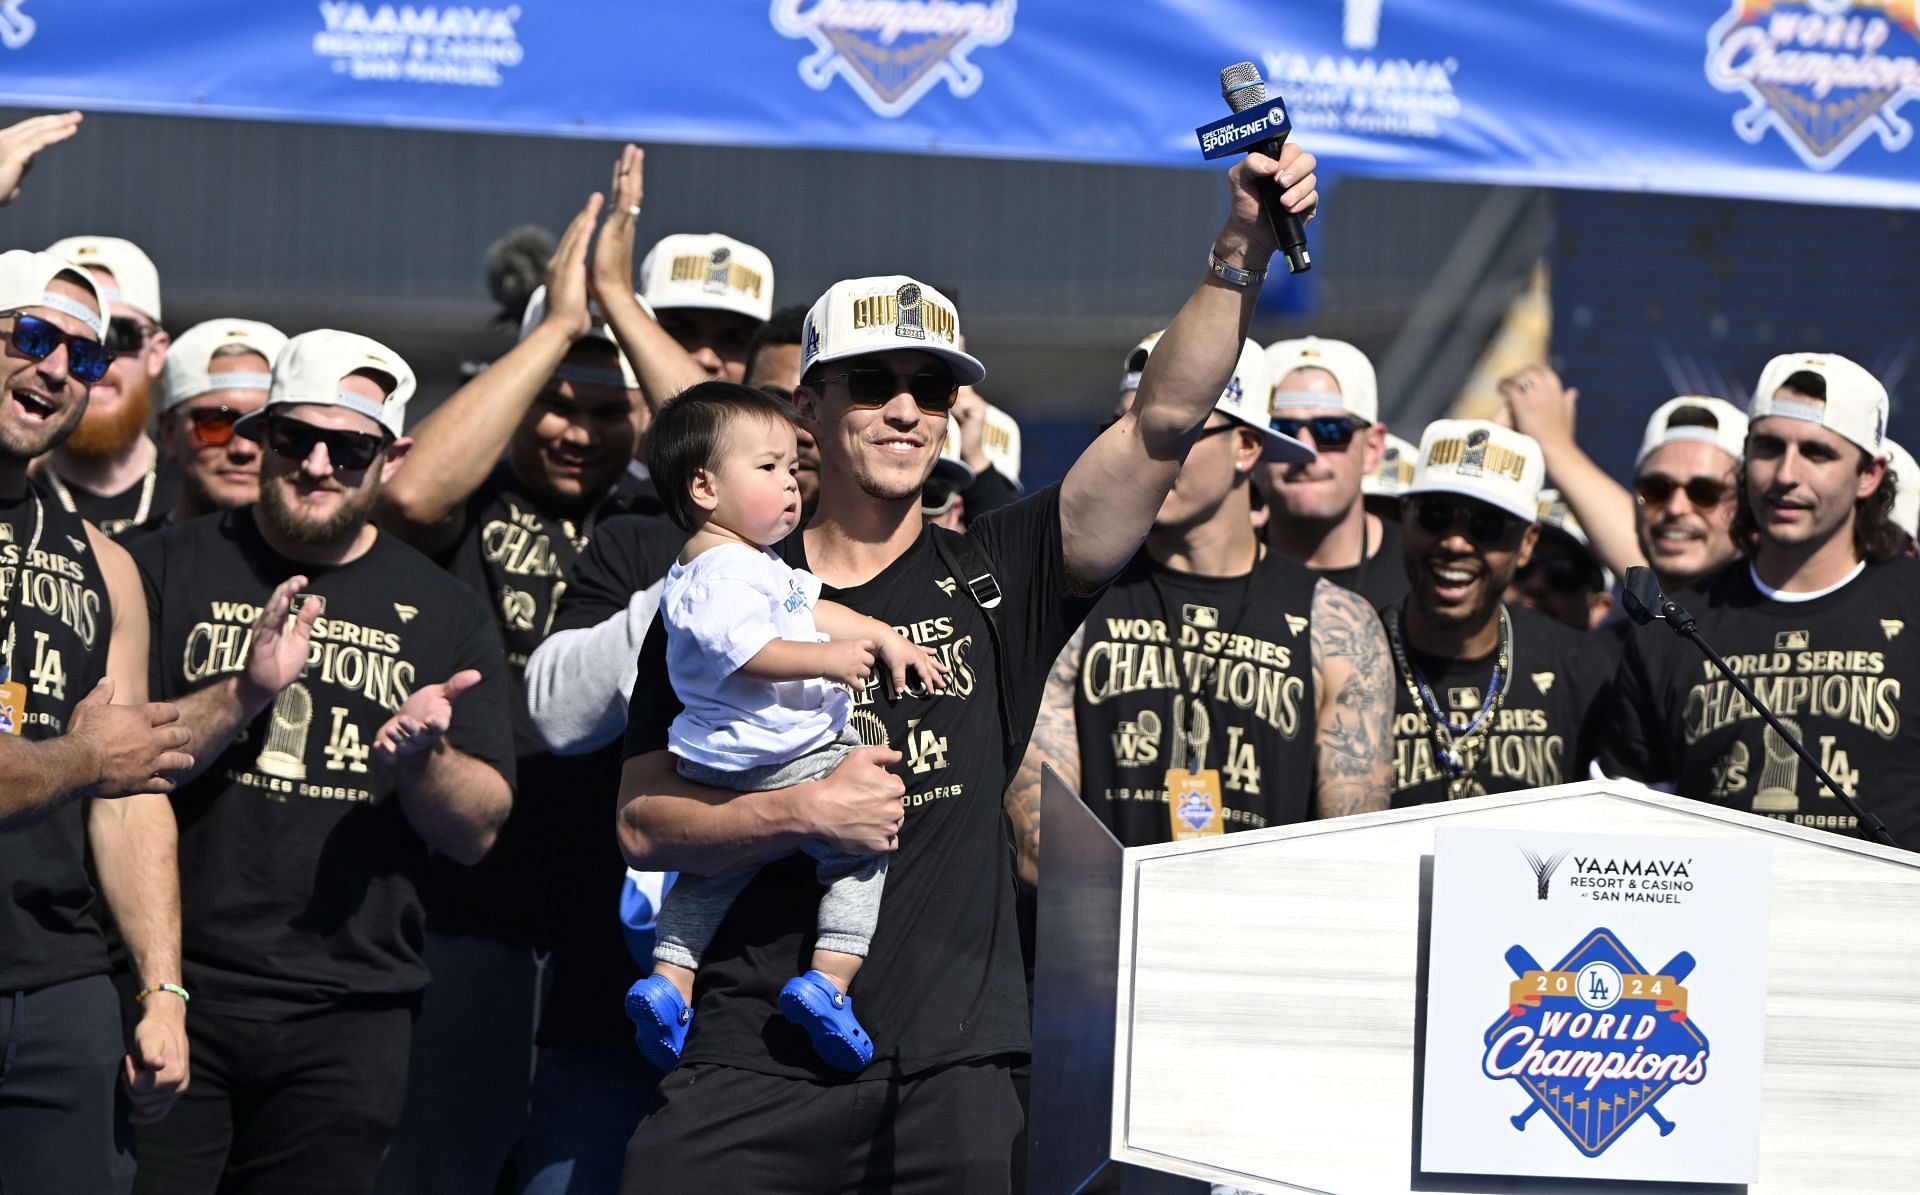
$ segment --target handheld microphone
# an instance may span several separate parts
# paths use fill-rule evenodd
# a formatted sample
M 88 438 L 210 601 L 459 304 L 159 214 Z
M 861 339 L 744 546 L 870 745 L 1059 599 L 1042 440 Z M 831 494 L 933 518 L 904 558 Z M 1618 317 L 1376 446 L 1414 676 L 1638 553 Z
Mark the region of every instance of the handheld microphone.
M 1627 612 L 1641 626 L 1657 620 L 1664 621 L 1675 634 L 1691 641 L 1803 761 L 1833 795 L 1841 801 L 1868 835 L 1887 846 L 1899 846 L 1879 817 L 1866 810 L 1835 781 L 1805 747 L 1798 736 L 1787 728 L 1744 680 L 1697 630 L 1697 620 L 1663 593 L 1650 567 L 1638 566 L 1627 569 L 1623 590 Z
M 1263 176 L 1256 181 L 1270 227 L 1287 261 L 1290 273 L 1297 274 L 1312 269 L 1303 221 L 1300 216 L 1286 209 L 1282 201 L 1282 191 L 1276 178 Z M 1265 83 L 1257 66 L 1250 61 L 1234 64 L 1221 72 L 1222 93 L 1231 111 L 1237 113 L 1266 102 L 1268 97 Z M 1277 160 L 1285 143 L 1285 131 L 1251 148 Z

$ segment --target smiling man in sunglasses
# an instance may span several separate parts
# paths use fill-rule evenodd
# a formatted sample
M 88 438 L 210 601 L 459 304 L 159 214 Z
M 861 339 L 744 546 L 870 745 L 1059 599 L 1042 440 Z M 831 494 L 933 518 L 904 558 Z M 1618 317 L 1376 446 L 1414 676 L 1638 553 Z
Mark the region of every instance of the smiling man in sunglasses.
M 163 456 L 147 433 L 154 387 L 160 377 L 171 339 L 161 325 L 161 285 L 155 264 L 137 245 L 121 238 L 91 235 L 66 238 L 49 247 L 47 253 L 82 265 L 97 281 L 110 304 L 110 321 L 103 341 L 113 357 L 110 369 L 90 387 L 85 417 L 67 440 L 53 453 L 42 476 L 62 508 L 87 518 L 112 537 L 121 537 L 171 510 L 179 495 L 180 477 L 171 460 Z
M 1537 520 L 1542 531 L 1527 562 L 1517 569 L 1505 595 L 1509 603 L 1535 609 L 1580 632 L 1595 629 L 1605 621 L 1613 608 L 1613 579 L 1594 553 L 1584 529 L 1557 490 L 1542 489 Z
M 1722 652 L 1837 782 L 1883 821 L 1902 846 L 1920 850 L 1920 631 L 1920 565 L 1904 554 L 1907 536 L 1895 519 L 1899 483 L 1886 464 L 1889 394 L 1868 370 L 1834 353 L 1784 353 L 1767 364 L 1755 388 L 1733 535 L 1753 541 L 1752 556 L 1727 565 L 1680 602 L 1696 617 L 1700 634 Z M 1620 697 L 1600 762 L 1606 773 L 1670 787 L 1678 794 L 1817 828 L 1856 833 L 1855 819 L 1731 685 L 1705 666 L 1697 650 L 1662 628 L 1647 626 L 1632 632 L 1615 681 Z
M 86 386 L 105 372 L 104 299 L 90 277 L 51 255 L 14 251 L 0 254 L 0 876 L 6 895 L 0 899 L 0 1188 L 121 1195 L 132 1173 L 125 1099 L 138 1120 L 163 1117 L 188 1079 L 174 820 L 166 794 L 192 759 L 174 706 L 147 703 L 147 618 L 138 575 L 126 552 L 28 481 L 28 463 L 72 431 L 86 402 Z M 129 1013 L 131 1050 L 122 1046 L 122 1003 L 110 980 L 102 900 L 125 943 L 140 994 Z
M 162 452 L 180 468 L 181 496 L 171 511 L 154 516 L 138 530 L 143 532 L 204 515 L 252 504 L 258 499 L 261 449 L 256 440 L 236 433 L 237 422 L 265 405 L 272 366 L 288 338 L 273 326 L 249 320 L 229 318 L 204 322 L 188 330 L 170 346 L 162 377 L 162 410 L 158 424 Z
M 1312 462 L 1262 466 L 1257 478 L 1270 511 L 1265 534 L 1269 545 L 1344 588 L 1358 592 L 1378 609 L 1393 604 L 1406 594 L 1405 575 L 1399 566 L 1401 534 L 1395 524 L 1365 510 L 1363 481 L 1379 467 L 1387 442 L 1387 427 L 1378 421 L 1378 382 L 1371 362 L 1359 349 L 1343 341 L 1310 337 L 1273 343 L 1266 349 L 1276 382 L 1271 406 L 1276 429 L 1312 442 L 1318 453 Z
M 1273 244 L 1253 178 L 1277 175 L 1289 208 L 1309 215 L 1315 203 L 1312 158 L 1290 142 L 1279 162 L 1255 155 L 1231 169 L 1231 211 L 1198 284 L 1156 348 L 1132 410 L 1084 451 L 1063 480 L 985 516 L 963 536 L 928 526 L 920 506 L 960 385 L 981 382 L 985 367 L 958 347 L 958 315 L 944 295 L 906 276 L 867 277 L 835 283 L 808 314 L 796 403 L 820 444 L 823 484 L 816 518 L 776 550 L 820 578 L 826 595 L 897 627 L 953 669 L 947 690 L 886 695 L 877 678 L 857 694 L 850 724 L 867 743 L 825 780 L 772 792 L 727 794 L 682 780 L 665 745 L 679 703 L 664 684 L 665 635 L 656 624 L 643 647 L 626 733 L 618 831 L 631 866 L 711 874 L 746 861 L 764 862 L 705 953 L 686 1050 L 629 1145 L 624 1190 L 861 1191 L 879 1181 L 898 1194 L 1008 1192 L 1021 1114 L 1011 1068 L 1029 1049 L 1027 1005 L 1002 797 L 1025 748 L 1051 663 L 1104 586 L 1136 552 L 1234 370 Z M 873 1064 L 859 1076 L 837 1075 L 815 1059 L 806 1035 L 780 1018 L 774 996 L 810 951 L 817 884 L 795 845 L 809 837 L 867 853 L 891 853 L 890 887 L 862 983 L 861 1019 L 876 1046 Z
M 263 444 L 259 503 L 174 525 L 135 544 L 154 616 L 153 674 L 193 732 L 198 773 L 173 795 L 180 822 L 186 986 L 192 993 L 196 1082 L 172 1119 L 140 1134 L 138 1193 L 204 1193 L 233 1182 L 273 1189 L 366 1190 L 401 1107 L 413 1016 L 429 978 L 419 942 L 423 912 L 417 889 L 431 850 L 470 863 L 485 854 L 510 808 L 513 764 L 508 684 L 500 637 L 482 598 L 368 520 L 377 497 L 411 445 L 400 433 L 415 377 L 398 355 L 366 337 L 323 329 L 291 339 L 274 364 L 266 405 L 237 426 Z
M 1540 535 L 1537 518 L 1544 465 L 1538 446 L 1529 437 L 1485 421 L 1441 420 L 1425 428 L 1403 515 L 1404 565 L 1411 592 L 1402 602 L 1384 611 L 1396 675 L 1394 807 L 1401 807 L 1562 783 L 1583 777 L 1598 746 L 1594 731 L 1612 667 L 1604 654 L 1591 651 L 1587 637 L 1536 611 L 1502 602 L 1515 573 L 1527 563 Z

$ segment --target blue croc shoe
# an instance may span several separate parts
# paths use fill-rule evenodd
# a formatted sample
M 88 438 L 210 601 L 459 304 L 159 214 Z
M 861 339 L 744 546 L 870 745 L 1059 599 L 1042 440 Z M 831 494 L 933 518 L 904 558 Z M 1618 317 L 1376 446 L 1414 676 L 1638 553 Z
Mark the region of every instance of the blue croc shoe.
M 779 995 L 779 1006 L 786 1019 L 806 1030 L 817 1054 L 833 1068 L 848 1072 L 860 1072 L 871 1061 L 873 1050 L 871 1040 L 855 1016 L 850 997 L 841 991 L 825 976 L 816 970 L 787 981 Z
M 633 983 L 624 1001 L 627 1015 L 636 1024 L 636 1044 L 648 1062 L 663 1072 L 672 1071 L 679 1062 L 693 1012 L 665 976 L 651 976 Z

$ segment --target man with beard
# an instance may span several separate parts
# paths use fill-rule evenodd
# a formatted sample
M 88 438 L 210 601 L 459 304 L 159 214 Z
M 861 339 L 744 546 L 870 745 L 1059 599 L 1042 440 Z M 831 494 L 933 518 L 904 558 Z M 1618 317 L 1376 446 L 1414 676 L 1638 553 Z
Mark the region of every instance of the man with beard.
M 807 321 L 798 404 L 822 448 L 822 496 L 814 521 L 775 550 L 821 579 L 823 595 L 900 628 L 948 662 L 957 680 L 947 690 L 884 695 L 877 677 L 856 696 L 852 724 L 867 743 L 823 781 L 768 792 L 728 794 L 681 779 L 665 744 L 679 701 L 664 685 L 636 685 L 626 733 L 618 831 L 630 866 L 710 875 L 754 860 L 765 864 L 739 897 L 703 958 L 686 1050 L 629 1145 L 624 1190 L 850 1191 L 871 1189 L 877 1173 L 892 1192 L 1006 1192 L 1021 1115 L 1011 1067 L 1028 1052 L 1028 1021 L 1002 797 L 1024 751 L 1051 662 L 1092 605 L 1090 598 L 1133 557 L 1233 371 L 1274 244 L 1254 179 L 1276 175 L 1287 208 L 1310 216 L 1315 200 L 1311 157 L 1290 142 L 1279 161 L 1252 154 L 1230 172 L 1231 207 L 1200 281 L 1156 349 L 1133 408 L 1083 453 L 1064 479 L 977 521 L 964 536 L 928 527 L 919 504 L 960 385 L 980 382 L 985 368 L 958 348 L 958 313 L 938 291 L 899 275 L 839 281 L 812 307 Z M 818 886 L 798 843 L 813 837 L 859 853 L 891 853 L 888 894 L 860 983 L 860 1018 L 876 1045 L 873 1065 L 854 1077 L 819 1064 L 804 1032 L 779 1017 L 774 994 L 809 956 Z M 659 676 L 667 641 L 656 623 L 641 651 L 640 675 Z
M 1904 553 L 1906 534 L 1893 519 L 1898 489 L 1884 456 L 1889 397 L 1880 382 L 1854 362 L 1830 353 L 1791 353 L 1770 360 L 1755 388 L 1733 536 L 1755 544 L 1750 558 L 1729 563 L 1682 599 L 1703 637 L 1723 653 L 1837 782 L 1909 849 L 1920 848 L 1920 638 L 1905 632 L 1920 626 L 1920 570 Z M 1725 679 L 1706 667 L 1697 649 L 1660 626 L 1634 630 L 1614 682 L 1620 696 L 1599 763 L 1606 773 L 1660 785 L 1687 796 L 1807 826 L 1855 834 L 1855 818 Z
M 437 979 L 416 1028 L 411 1072 L 417 1081 L 381 1173 L 380 1190 L 419 1195 L 489 1190 L 526 1125 L 533 1032 L 541 977 L 539 960 L 565 933 L 567 882 L 574 869 L 603 857 L 607 816 L 603 769 L 594 762 L 549 755 L 528 718 L 523 669 L 551 626 L 572 565 L 606 519 L 631 509 L 640 491 L 629 472 L 642 399 L 612 334 L 589 307 L 588 251 L 601 201 L 595 195 L 564 231 L 548 267 L 547 284 L 529 303 L 520 343 L 420 422 L 407 463 L 383 493 L 380 524 L 427 553 L 489 601 L 506 645 L 521 801 L 485 862 L 469 867 L 436 857 L 424 895 L 429 921 L 426 957 Z M 458 1103 L 445 1100 L 448 1090 L 467 1093 Z
M 1276 383 L 1271 405 L 1275 428 L 1311 440 L 1319 454 L 1310 462 L 1262 466 L 1256 478 L 1270 513 L 1266 525 L 1267 545 L 1341 586 L 1359 593 L 1379 610 L 1399 601 L 1406 593 L 1406 576 L 1399 566 L 1400 529 L 1366 510 L 1362 482 L 1378 469 L 1386 446 L 1387 427 L 1378 421 L 1377 381 L 1371 361 L 1351 343 L 1309 336 L 1274 343 L 1266 349 Z
M 159 275 L 151 259 L 134 243 L 115 237 L 85 236 L 66 238 L 49 247 L 48 254 L 86 267 L 108 299 L 111 313 L 105 343 L 115 358 L 106 375 L 91 386 L 84 417 L 71 435 L 52 452 L 41 478 L 62 509 L 90 520 L 116 539 L 169 512 L 178 498 L 180 481 L 172 461 L 163 458 L 147 433 L 154 384 L 161 375 L 170 340 L 162 326 Z
M 1441 420 L 1425 428 L 1402 519 L 1408 597 L 1384 611 L 1397 681 L 1394 733 L 1394 807 L 1399 807 L 1556 784 L 1583 777 L 1598 746 L 1594 731 L 1610 669 L 1604 655 L 1591 652 L 1586 636 L 1530 609 L 1504 604 L 1501 598 L 1536 546 L 1543 462 L 1537 445 L 1530 438 L 1486 421 Z
M 1631 567 L 1649 565 L 1669 593 L 1697 584 L 1743 553 L 1729 531 L 1735 515 L 1736 479 L 1748 430 L 1748 417 L 1723 399 L 1698 396 L 1680 396 L 1661 405 L 1648 421 L 1636 460 L 1632 495 L 1597 466 L 1574 440 L 1578 389 L 1564 387 L 1554 370 L 1534 364 L 1501 381 L 1512 425 L 1541 444 L 1548 476 L 1585 530 L 1601 563 L 1620 577 Z
M 0 1189 L 21 1194 L 121 1195 L 132 1178 L 129 1118 L 163 1117 L 188 1078 L 174 818 L 165 793 L 192 762 L 176 708 L 147 701 L 147 621 L 138 575 L 124 549 L 48 499 L 27 478 L 28 462 L 58 443 L 81 419 L 88 384 L 104 374 L 110 357 L 102 344 L 107 303 L 89 276 L 52 255 L 13 251 L 0 254 L 0 626 L 0 869 L 7 895 L 0 903 Z M 123 1048 L 121 1004 L 110 979 L 100 897 L 117 924 L 139 986 L 138 1017 Z
M 1249 340 L 1212 417 L 1189 449 L 1143 547 L 1107 591 L 1053 667 L 1027 754 L 1006 797 L 1025 882 L 1038 883 L 1041 764 L 1051 764 L 1125 846 L 1138 846 L 1386 808 L 1391 777 L 1392 686 L 1386 644 L 1377 615 L 1365 601 L 1261 544 L 1250 519 L 1251 470 L 1261 461 L 1303 460 L 1311 450 L 1269 428 L 1264 397 L 1272 389 L 1264 352 Z M 1260 698 L 1227 699 L 1228 687 Z
M 500 637 L 483 600 L 368 518 L 411 444 L 400 434 L 415 378 L 397 354 L 366 337 L 324 329 L 291 339 L 275 364 L 266 405 L 237 426 L 264 444 L 259 503 L 175 525 L 135 545 L 154 619 L 153 677 L 192 731 L 198 773 L 173 796 L 180 827 L 186 983 L 194 995 L 191 1035 L 197 1080 L 166 1124 L 140 1131 L 137 1191 L 149 1195 L 237 1189 L 367 1190 L 403 1100 L 412 1019 L 427 981 L 417 889 L 431 850 L 468 864 L 484 856 L 511 806 L 509 686 Z
M 261 445 L 235 431 L 238 421 L 263 407 L 273 364 L 288 338 L 276 328 L 256 321 L 228 318 L 204 322 L 189 329 L 169 349 L 162 377 L 159 434 L 162 452 L 178 467 L 181 481 L 180 496 L 172 511 L 149 520 L 144 530 L 254 503 L 258 498 Z

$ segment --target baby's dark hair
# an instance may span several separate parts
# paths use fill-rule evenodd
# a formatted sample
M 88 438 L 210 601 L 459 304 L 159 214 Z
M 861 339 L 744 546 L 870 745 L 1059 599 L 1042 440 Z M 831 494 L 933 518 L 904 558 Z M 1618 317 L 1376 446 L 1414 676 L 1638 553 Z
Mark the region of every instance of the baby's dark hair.
M 668 401 L 656 415 L 647 433 L 646 464 L 667 517 L 679 528 L 692 534 L 704 521 L 704 514 L 693 501 L 689 490 L 697 470 L 715 467 L 729 428 L 750 419 L 776 425 L 793 423 L 793 410 L 777 398 L 756 389 L 725 381 L 706 381 L 690 387 Z

